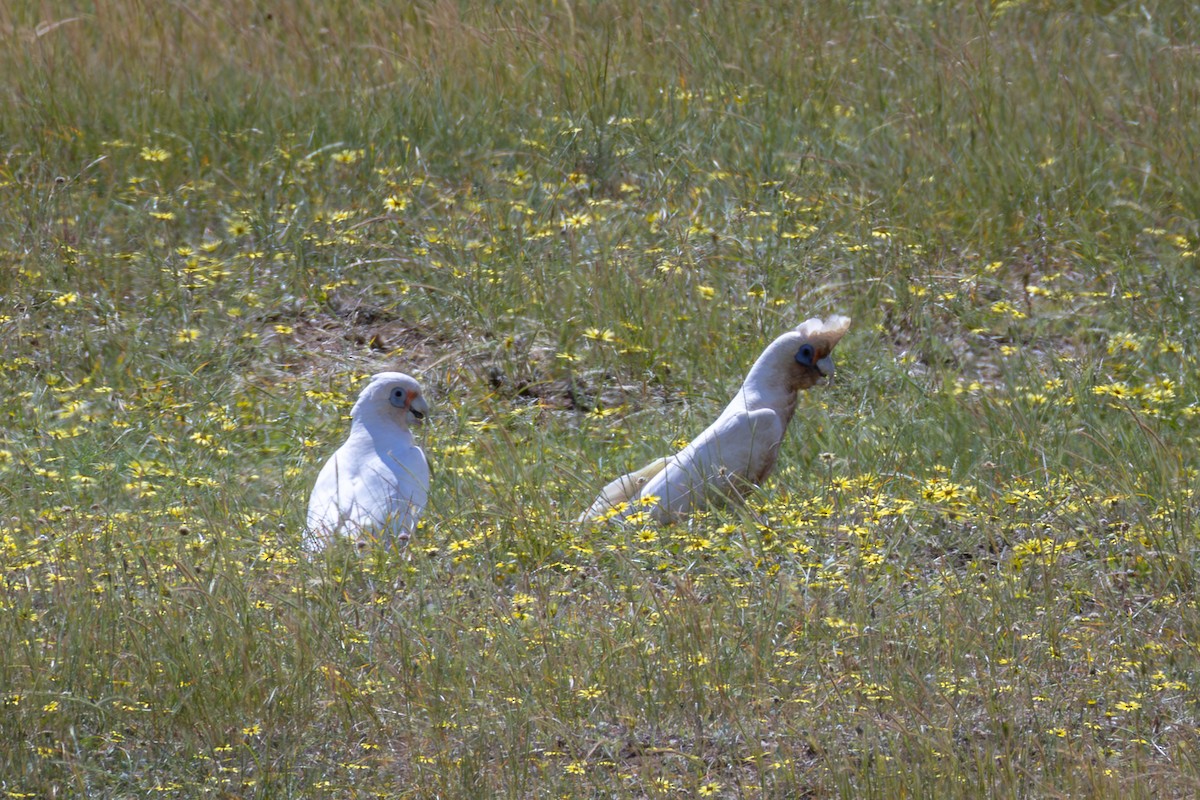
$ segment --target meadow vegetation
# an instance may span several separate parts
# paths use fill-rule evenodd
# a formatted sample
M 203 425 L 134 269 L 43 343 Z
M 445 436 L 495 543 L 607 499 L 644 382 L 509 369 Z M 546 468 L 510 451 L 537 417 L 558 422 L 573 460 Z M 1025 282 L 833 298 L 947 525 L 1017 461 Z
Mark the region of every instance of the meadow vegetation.
M 1105 0 L 950 3 L 452 2 L 108 2 L 11 0 L 0 6 L 0 791 L 4 797 L 847 797 L 1173 797 L 1200 790 L 1200 612 L 1197 608 L 1200 242 L 1200 23 L 1194 4 Z M 667 528 L 576 524 L 602 483 L 695 435 L 722 407 L 765 342 L 806 317 L 836 312 L 853 317 L 833 382 L 804 395 L 776 472 L 750 504 Z M 323 460 L 339 444 L 363 376 L 397 367 L 423 380 L 433 412 L 419 436 L 434 466 L 432 504 L 408 553 L 307 559 L 298 550 L 307 492 Z

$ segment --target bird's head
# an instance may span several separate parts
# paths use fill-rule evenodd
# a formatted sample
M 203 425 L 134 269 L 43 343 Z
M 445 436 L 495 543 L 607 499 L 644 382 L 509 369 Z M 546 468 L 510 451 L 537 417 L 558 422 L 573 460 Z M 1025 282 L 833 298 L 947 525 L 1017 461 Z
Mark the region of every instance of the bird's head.
M 383 372 L 373 376 L 362 392 L 352 411 L 352 415 L 356 420 L 368 415 L 392 420 L 407 428 L 411 424 L 422 424 L 428 412 L 428 405 L 420 385 L 416 380 L 407 374 L 396 372 Z
M 824 320 L 813 317 L 776 339 L 767 349 L 760 361 L 767 362 L 773 370 L 783 371 L 787 377 L 788 389 L 795 391 L 808 389 L 824 377 L 831 377 L 835 372 L 832 357 L 833 349 L 849 328 L 851 320 L 847 317 L 834 315 Z

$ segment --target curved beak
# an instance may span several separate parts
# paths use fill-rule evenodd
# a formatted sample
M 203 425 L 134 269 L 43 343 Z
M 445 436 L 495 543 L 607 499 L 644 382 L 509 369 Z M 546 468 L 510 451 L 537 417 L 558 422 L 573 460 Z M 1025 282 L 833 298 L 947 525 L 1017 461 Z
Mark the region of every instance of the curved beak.
M 411 402 L 408 410 L 419 425 L 424 422 L 425 417 L 428 413 L 428 404 L 423 396 L 418 396 Z
M 831 354 L 817 360 L 816 367 L 820 374 L 825 377 L 831 377 L 834 375 L 835 371 L 834 363 Z

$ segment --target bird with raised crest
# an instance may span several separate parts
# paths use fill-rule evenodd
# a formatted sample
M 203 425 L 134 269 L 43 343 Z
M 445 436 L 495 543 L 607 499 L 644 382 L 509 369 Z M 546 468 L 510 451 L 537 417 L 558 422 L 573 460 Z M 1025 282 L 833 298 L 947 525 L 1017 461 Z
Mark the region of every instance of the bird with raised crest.
M 833 316 L 826 319 L 811 318 L 774 340 L 755 361 L 738 392 L 716 421 L 676 454 L 656 459 L 646 466 L 609 482 L 579 521 L 613 517 L 622 520 L 642 511 L 660 523 L 676 520 L 709 505 L 741 500 L 751 487 L 759 486 L 774 468 L 785 432 L 797 408 L 798 394 L 834 374 L 832 351 L 851 325 L 849 317 Z

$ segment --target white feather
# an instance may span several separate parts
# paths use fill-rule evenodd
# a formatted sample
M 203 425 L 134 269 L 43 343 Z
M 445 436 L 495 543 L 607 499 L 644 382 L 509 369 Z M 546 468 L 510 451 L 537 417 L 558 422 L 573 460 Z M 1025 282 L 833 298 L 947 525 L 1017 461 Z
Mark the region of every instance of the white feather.
M 605 486 L 591 506 L 578 518 L 577 522 L 583 522 L 600 516 L 619 505 L 637 497 L 642 487 L 668 464 L 669 457 L 660 457 L 639 470 L 618 477 Z
M 352 409 L 350 434 L 344 444 L 330 457 L 318 475 L 310 497 L 304 548 L 319 551 L 341 536 L 350 538 L 360 545 L 375 541 L 398 546 L 408 542 L 427 503 L 430 473 L 423 450 L 417 446 L 409 426 L 411 420 L 420 421 L 429 410 L 418 381 L 403 373 L 385 372 L 373 376 Z
M 827 320 L 811 319 L 773 341 L 756 361 L 734 398 L 715 421 L 677 454 L 659 459 L 608 484 L 581 519 L 594 519 L 615 511 L 620 519 L 643 510 L 660 523 L 676 519 L 709 504 L 741 500 L 748 489 L 761 483 L 774 467 L 782 440 L 797 405 L 797 392 L 810 387 L 834 371 L 830 353 L 849 327 L 850 319 L 836 315 Z M 800 359 L 800 351 L 808 346 L 807 364 Z

